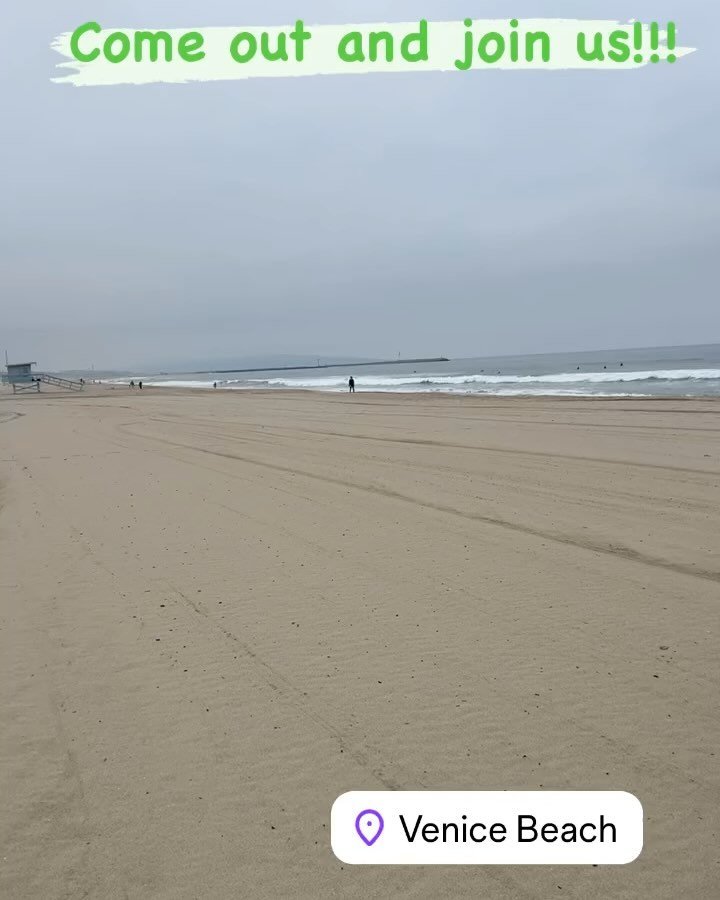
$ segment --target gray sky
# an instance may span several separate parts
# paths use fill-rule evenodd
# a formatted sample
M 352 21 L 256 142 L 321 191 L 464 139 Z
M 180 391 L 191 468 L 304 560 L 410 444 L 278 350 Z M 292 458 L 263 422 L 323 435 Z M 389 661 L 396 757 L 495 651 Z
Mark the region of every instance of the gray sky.
M 364 356 L 443 354 L 455 357 L 595 348 L 720 341 L 720 112 L 717 5 L 706 0 L 613 2 L 542 0 L 406 0 L 395 2 L 132 0 L 42 0 L 22 8 L 6 3 L 0 89 L 2 200 L 0 204 L 0 349 L 46 368 L 176 366 L 199 360 L 293 353 Z M 82 89 L 50 83 L 58 56 L 48 48 L 53 36 L 94 18 L 105 26 L 154 27 L 284 24 L 303 16 L 307 23 L 462 18 L 485 17 L 677 18 L 680 42 L 700 50 L 679 63 L 626 72 L 485 72 L 322 78 Z

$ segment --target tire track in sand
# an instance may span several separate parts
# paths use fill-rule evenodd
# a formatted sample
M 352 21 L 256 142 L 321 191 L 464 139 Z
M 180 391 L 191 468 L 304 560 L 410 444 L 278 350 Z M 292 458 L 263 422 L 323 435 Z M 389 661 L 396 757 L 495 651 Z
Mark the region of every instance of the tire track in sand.
M 237 461 L 286 474 L 298 475 L 314 480 L 353 489 L 422 507 L 467 520 L 473 521 L 594 553 L 620 557 L 629 561 L 682 575 L 720 583 L 720 571 L 700 568 L 693 565 L 670 561 L 649 555 L 620 544 L 602 544 L 571 535 L 547 531 L 517 522 L 490 515 L 465 511 L 449 505 L 423 500 L 398 491 L 370 484 L 365 484 L 329 475 L 323 475 L 294 467 L 243 456 L 225 451 L 214 450 L 145 434 L 141 435 L 128 430 L 133 437 L 143 439 L 193 452 Z

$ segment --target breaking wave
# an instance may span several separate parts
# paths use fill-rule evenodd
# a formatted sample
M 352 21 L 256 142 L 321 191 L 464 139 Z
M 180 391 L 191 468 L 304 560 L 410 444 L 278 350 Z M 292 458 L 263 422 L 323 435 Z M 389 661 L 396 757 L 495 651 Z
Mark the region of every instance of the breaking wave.
M 347 371 L 336 374 L 314 372 L 271 374 L 263 378 L 209 374 L 203 377 L 193 376 L 148 377 L 142 379 L 148 387 L 169 387 L 189 389 L 212 389 L 215 380 L 219 389 L 249 390 L 274 389 L 338 392 L 346 391 L 349 374 L 353 374 L 358 391 L 422 393 L 489 394 L 504 396 L 606 396 L 610 397 L 653 396 L 699 396 L 720 394 L 720 368 L 689 369 L 683 368 L 646 369 L 638 371 L 624 369 L 526 374 L 493 373 L 482 371 L 462 373 L 419 373 L 357 372 L 348 367 Z M 119 379 L 113 383 L 128 383 Z
M 398 390 L 405 387 L 426 389 L 470 386 L 536 385 L 591 385 L 636 383 L 641 382 L 720 381 L 720 369 L 674 369 L 670 370 L 577 372 L 536 375 L 488 374 L 483 373 L 463 374 L 363 375 L 355 375 L 356 386 L 370 390 Z M 347 385 L 347 375 L 342 376 L 286 377 L 241 380 L 226 382 L 227 386 L 237 385 L 263 387 L 283 387 L 289 389 L 344 389 Z

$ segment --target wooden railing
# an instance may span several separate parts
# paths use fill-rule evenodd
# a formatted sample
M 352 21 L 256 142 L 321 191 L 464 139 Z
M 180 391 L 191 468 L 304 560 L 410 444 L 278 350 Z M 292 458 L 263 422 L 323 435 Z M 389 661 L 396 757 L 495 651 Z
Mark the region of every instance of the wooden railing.
M 83 389 L 84 385 L 81 381 L 72 380 L 53 375 L 45 374 L 39 374 L 34 376 L 37 381 L 70 390 L 79 391 Z

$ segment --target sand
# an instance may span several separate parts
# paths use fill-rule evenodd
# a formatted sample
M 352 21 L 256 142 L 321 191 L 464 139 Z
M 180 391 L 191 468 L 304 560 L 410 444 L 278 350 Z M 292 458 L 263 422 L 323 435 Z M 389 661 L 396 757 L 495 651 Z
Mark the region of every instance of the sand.
M 2 853 L 0 896 L 11 898 L 451 897 L 706 898 L 718 888 L 720 529 L 720 403 L 709 401 L 579 401 L 419 396 L 97 390 L 73 396 L 0 394 L 0 634 Z M 637 863 L 618 868 L 351 867 L 336 861 L 329 847 L 329 810 L 335 797 L 349 789 L 617 789 L 637 794 L 646 815 L 645 849 Z

